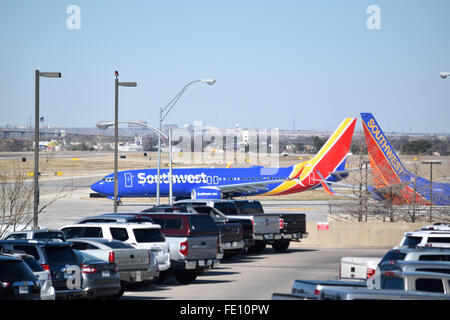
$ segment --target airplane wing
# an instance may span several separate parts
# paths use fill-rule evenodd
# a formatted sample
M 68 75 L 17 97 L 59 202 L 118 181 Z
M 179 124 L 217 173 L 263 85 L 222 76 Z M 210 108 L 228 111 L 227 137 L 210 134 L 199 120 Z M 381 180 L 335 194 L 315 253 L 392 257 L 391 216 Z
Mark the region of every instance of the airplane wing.
M 222 185 L 214 187 L 221 191 L 223 193 L 234 193 L 232 192 L 240 193 L 257 191 L 262 190 L 268 190 L 267 185 L 276 183 L 280 183 L 288 181 L 289 180 L 284 179 L 280 179 L 278 180 L 271 180 L 259 181 L 243 183 L 236 184 Z
M 341 176 L 345 175 L 348 175 L 349 173 L 354 172 L 365 170 L 365 168 L 359 169 L 361 168 L 350 168 L 352 169 L 348 169 L 339 171 L 330 172 L 330 175 L 334 177 L 340 178 L 344 178 Z

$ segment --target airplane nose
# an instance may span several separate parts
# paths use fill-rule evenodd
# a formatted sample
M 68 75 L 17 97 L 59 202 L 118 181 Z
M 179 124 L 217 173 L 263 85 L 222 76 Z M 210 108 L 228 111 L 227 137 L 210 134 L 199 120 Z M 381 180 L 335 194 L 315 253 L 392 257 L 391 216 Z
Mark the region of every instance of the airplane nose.
M 102 190 L 103 190 L 102 186 L 104 182 L 105 181 L 99 181 L 95 182 L 95 183 L 91 185 L 91 189 L 96 192 L 99 193 L 103 193 Z

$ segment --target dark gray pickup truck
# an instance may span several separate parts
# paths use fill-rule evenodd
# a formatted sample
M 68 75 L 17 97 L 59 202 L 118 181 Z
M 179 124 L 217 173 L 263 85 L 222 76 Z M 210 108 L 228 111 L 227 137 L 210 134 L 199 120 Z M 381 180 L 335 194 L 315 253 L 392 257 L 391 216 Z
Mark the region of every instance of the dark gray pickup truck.
M 281 240 L 271 243 L 275 251 L 285 251 L 289 246 L 290 241 L 300 241 L 300 239 L 308 238 L 308 234 L 306 231 L 306 215 L 302 213 L 276 213 L 279 215 L 280 221 L 280 226 Z M 236 205 L 239 215 L 260 214 L 266 214 L 261 203 L 256 200 L 233 200 Z M 270 213 L 271 216 L 275 213 Z
M 214 208 L 218 210 L 228 218 L 250 218 L 254 224 L 254 233 L 253 237 L 256 243 L 249 247 L 249 253 L 256 253 L 264 250 L 267 244 L 271 244 L 275 251 L 285 251 L 289 246 L 291 241 L 299 241 L 302 239 L 307 238 L 308 234 L 306 231 L 306 218 L 305 214 L 288 213 L 264 213 L 264 210 L 260 202 L 255 200 L 215 199 L 199 199 L 191 200 L 179 200 L 174 204 L 181 205 L 187 205 L 191 206 L 202 205 L 206 205 Z
M 179 205 L 191 206 L 204 205 L 212 207 L 218 210 L 225 215 L 228 219 L 237 218 L 245 218 L 250 220 L 254 225 L 254 229 L 253 238 L 255 242 L 247 249 L 251 253 L 258 253 L 265 249 L 267 244 L 271 244 L 275 251 L 284 251 L 289 247 L 290 241 L 307 237 L 306 229 L 305 214 L 268 214 L 264 213 L 261 204 L 257 201 L 246 200 L 218 199 L 191 199 L 178 201 L 174 204 Z

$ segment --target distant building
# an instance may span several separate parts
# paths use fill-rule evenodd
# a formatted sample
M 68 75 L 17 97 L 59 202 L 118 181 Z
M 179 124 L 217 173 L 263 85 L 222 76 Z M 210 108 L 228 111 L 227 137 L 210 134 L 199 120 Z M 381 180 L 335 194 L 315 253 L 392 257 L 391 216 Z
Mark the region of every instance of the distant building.
M 171 128 L 173 130 L 171 131 L 178 129 L 178 125 L 176 124 L 164 124 L 162 127 L 162 131 L 167 134 L 168 133 Z

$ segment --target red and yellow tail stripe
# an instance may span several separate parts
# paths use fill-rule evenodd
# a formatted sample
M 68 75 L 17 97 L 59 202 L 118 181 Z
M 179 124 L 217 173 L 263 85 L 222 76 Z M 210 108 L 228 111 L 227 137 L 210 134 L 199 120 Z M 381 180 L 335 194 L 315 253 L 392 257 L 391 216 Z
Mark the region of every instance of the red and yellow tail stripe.
M 325 179 L 340 165 L 347 155 L 349 151 L 356 122 L 356 118 L 346 118 L 322 147 L 313 159 L 298 164 L 294 166 L 290 175 L 290 180 L 282 183 L 272 190 L 262 195 L 280 195 L 300 192 L 320 184 L 320 179 L 315 170 L 320 172 Z

